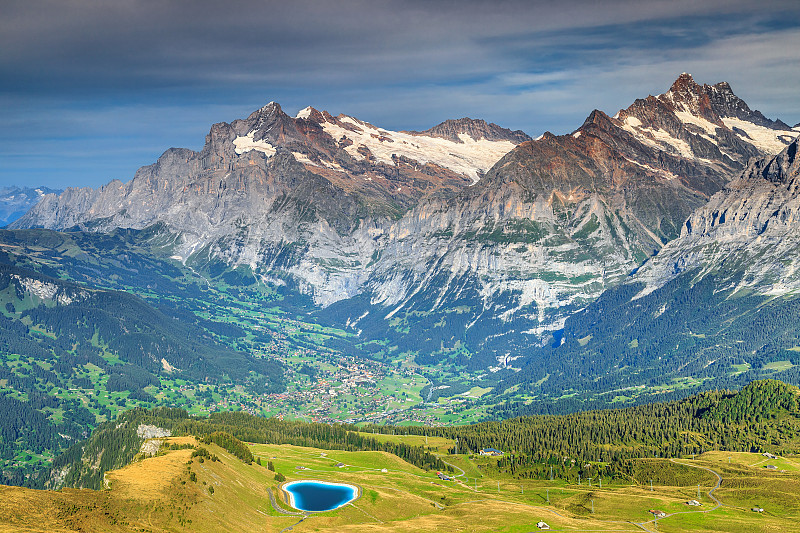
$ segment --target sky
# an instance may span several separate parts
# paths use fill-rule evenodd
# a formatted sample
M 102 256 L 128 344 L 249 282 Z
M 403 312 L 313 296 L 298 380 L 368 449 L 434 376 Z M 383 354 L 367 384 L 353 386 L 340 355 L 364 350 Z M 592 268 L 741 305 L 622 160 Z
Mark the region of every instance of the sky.
M 400 0 L 3 0 L 0 21 L 0 186 L 99 186 L 113 179 L 129 182 L 138 167 L 152 163 L 169 147 L 200 149 L 212 124 L 243 118 L 272 100 L 292 115 L 307 105 L 336 114 L 345 113 L 390 130 L 423 130 L 449 118 L 480 118 L 536 136 L 547 130 L 560 135 L 575 130 L 594 108 L 611 114 L 650 94 L 662 94 L 682 72 L 690 72 L 699 84 L 729 81 L 735 93 L 755 109 L 793 125 L 800 121 L 800 3 L 796 0 L 542 1 Z

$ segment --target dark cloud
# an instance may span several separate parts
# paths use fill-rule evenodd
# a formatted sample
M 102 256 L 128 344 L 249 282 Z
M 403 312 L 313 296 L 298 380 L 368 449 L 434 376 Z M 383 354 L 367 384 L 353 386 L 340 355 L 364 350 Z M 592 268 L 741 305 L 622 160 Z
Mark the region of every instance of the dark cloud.
M 408 1 L 386 0 L 342 1 L 78 0 L 5 0 L 0 26 L 0 184 L 36 179 L 51 185 L 98 184 L 112 178 L 129 179 L 136 167 L 150 162 L 165 148 L 178 144 L 198 148 L 211 122 L 233 120 L 274 99 L 291 112 L 307 105 L 352 114 L 391 129 L 424 129 L 447 118 L 467 115 L 484 118 L 537 135 L 546 129 L 561 133 L 576 128 L 593 107 L 613 112 L 637 97 L 665 90 L 680 71 L 692 71 L 700 82 L 730 81 L 736 92 L 767 114 L 798 122 L 800 109 L 792 90 L 800 84 L 800 8 L 795 0 L 754 3 L 742 0 L 666 1 Z

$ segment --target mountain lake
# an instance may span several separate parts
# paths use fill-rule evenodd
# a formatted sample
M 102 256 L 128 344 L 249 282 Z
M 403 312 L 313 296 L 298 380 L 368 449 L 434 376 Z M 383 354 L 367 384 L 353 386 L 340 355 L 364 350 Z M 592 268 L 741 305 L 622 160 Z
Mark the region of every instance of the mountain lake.
M 301 480 L 288 483 L 281 488 L 289 494 L 290 505 L 299 510 L 313 512 L 318 512 L 334 510 L 354 500 L 358 495 L 358 488 L 353 485 L 311 480 Z

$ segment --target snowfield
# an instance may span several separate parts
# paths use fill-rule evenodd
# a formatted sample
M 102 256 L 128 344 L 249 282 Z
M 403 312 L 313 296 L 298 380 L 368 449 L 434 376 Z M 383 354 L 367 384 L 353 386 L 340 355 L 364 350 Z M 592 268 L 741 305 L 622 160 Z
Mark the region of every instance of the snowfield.
M 322 122 L 323 130 L 339 142 L 343 137 L 353 142 L 344 149 L 356 159 L 363 160 L 365 156 L 358 152 L 360 146 L 366 147 L 380 163 L 394 164 L 392 155 L 403 156 L 423 164 L 432 163 L 470 177 L 475 184 L 479 179 L 479 172 L 485 172 L 517 145 L 510 141 L 491 141 L 483 138 L 476 140 L 465 134 L 459 134 L 460 143 L 441 138 L 391 131 L 380 128 L 346 115 L 339 115 L 339 121 L 349 127 L 329 122 Z

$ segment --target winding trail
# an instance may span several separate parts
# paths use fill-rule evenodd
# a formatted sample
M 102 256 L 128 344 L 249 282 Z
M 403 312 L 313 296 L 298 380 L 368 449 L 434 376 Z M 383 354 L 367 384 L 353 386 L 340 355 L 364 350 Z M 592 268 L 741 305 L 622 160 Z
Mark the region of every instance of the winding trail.
M 296 516 L 303 516 L 305 520 L 308 516 L 308 513 L 304 513 L 288 511 L 279 506 L 276 501 L 272 490 L 267 490 L 267 492 L 271 505 L 275 511 L 282 514 Z
M 355 505 L 351 502 L 346 505 L 348 505 L 360 511 L 367 516 L 380 523 L 381 524 L 385 523 L 384 522 L 373 515 L 369 513 L 363 509 Z
M 284 533 L 290 531 L 292 531 L 294 527 L 295 527 L 304 521 L 309 517 L 307 516 L 303 516 L 299 521 L 281 530 L 280 533 Z
M 714 475 L 717 479 L 715 486 L 708 491 L 707 495 L 717 504 L 712 508 L 703 510 L 683 511 L 668 513 L 660 519 L 663 520 L 672 516 L 683 514 L 710 513 L 724 505 L 713 493 L 721 486 L 722 478 L 720 474 L 709 468 L 697 465 L 684 463 L 673 459 L 669 459 L 670 462 L 680 465 L 704 470 Z M 652 520 L 638 523 L 636 522 L 630 522 L 633 524 L 648 532 L 655 533 L 647 527 L 648 524 L 657 523 L 657 518 Z
M 459 467 L 443 460 L 441 457 L 437 456 L 445 464 L 461 472 L 460 474 L 453 476 L 454 477 L 460 477 L 465 476 L 465 471 Z
M 721 486 L 722 478 L 720 474 L 709 468 L 697 465 L 683 463 L 670 458 L 670 462 L 681 465 L 704 470 L 713 474 L 717 479 L 715 486 L 706 494 L 717 504 L 714 508 L 706 510 L 687 511 L 672 513 L 669 516 L 677 514 L 700 513 L 707 513 L 717 509 L 723 505 L 721 501 L 713 495 L 713 492 L 717 490 Z

